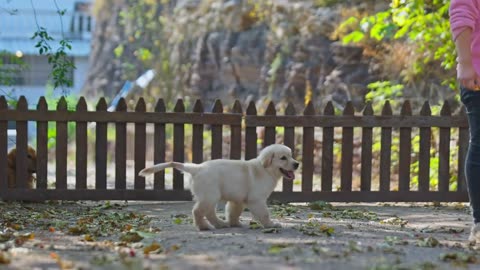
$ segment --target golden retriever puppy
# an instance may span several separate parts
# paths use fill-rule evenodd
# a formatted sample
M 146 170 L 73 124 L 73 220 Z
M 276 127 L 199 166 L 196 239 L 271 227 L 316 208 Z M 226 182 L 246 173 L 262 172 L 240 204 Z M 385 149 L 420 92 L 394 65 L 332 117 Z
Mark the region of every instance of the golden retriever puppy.
M 27 186 L 30 190 L 34 188 L 35 177 L 32 175 L 36 172 L 37 160 L 36 151 L 30 146 L 28 146 L 27 160 L 28 160 L 27 168 L 28 172 Z M 8 166 L 7 170 L 8 174 L 8 188 L 16 188 L 16 157 L 17 149 L 13 147 L 10 151 L 7 156 Z
M 265 227 L 280 227 L 280 225 L 272 222 L 269 216 L 266 200 L 272 192 L 280 179 L 284 177 L 293 180 L 295 176 L 294 172 L 300 164 L 292 156 L 292 152 L 290 148 L 284 145 L 274 144 L 263 149 L 257 158 L 248 161 L 238 160 L 226 160 L 222 159 L 207 161 L 199 164 L 172 162 L 158 164 L 140 171 L 139 175 L 144 176 L 158 172 L 171 167 L 191 175 L 191 191 L 194 197 L 195 203 L 192 211 L 195 224 L 199 230 L 210 230 L 212 225 L 216 228 L 241 226 L 239 218 L 246 205 L 254 217 Z M 216 216 L 216 205 L 220 200 L 227 201 L 226 212 L 227 223 Z

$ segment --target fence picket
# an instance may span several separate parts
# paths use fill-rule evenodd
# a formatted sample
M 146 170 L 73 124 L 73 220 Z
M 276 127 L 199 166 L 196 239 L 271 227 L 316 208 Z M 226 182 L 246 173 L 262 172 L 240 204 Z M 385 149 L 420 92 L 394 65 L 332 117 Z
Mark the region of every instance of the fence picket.
M 264 137 L 263 146 L 264 147 L 275 143 L 276 139 L 275 131 L 275 127 L 265 127 Z M 274 116 L 276 115 L 276 111 L 275 106 L 273 102 L 269 102 L 268 106 L 265 112 L 265 115 L 268 116 Z
M 256 126 L 248 126 L 247 124 L 245 134 L 245 159 L 248 160 L 255 158 L 257 155 L 257 139 Z M 254 101 L 251 101 L 248 106 L 246 111 L 246 115 L 249 116 L 257 116 L 257 112 Z
M 431 127 L 420 127 L 419 164 L 418 180 L 419 184 L 419 191 L 426 192 L 424 191 L 429 191 L 430 177 L 429 175 L 430 171 L 430 159 L 431 137 Z M 420 110 L 420 115 L 425 116 L 431 116 L 431 109 L 427 100 L 422 107 L 421 112 Z
M 295 147 L 295 128 L 293 127 L 284 127 L 284 144 L 292 149 L 292 153 L 295 157 L 296 150 Z M 285 192 L 292 192 L 293 190 L 293 181 L 285 178 L 283 178 L 282 191 Z M 293 116 L 297 114 L 294 107 L 292 103 L 290 102 L 289 102 L 285 110 L 285 115 Z M 303 169 L 303 164 L 302 167 Z
M 145 155 L 146 151 L 146 123 L 135 123 L 135 138 L 134 157 L 135 161 L 134 166 L 134 171 L 135 175 L 134 182 L 134 189 L 145 189 L 145 178 L 138 174 L 145 166 L 146 159 Z M 134 111 L 139 112 L 143 113 L 146 112 L 146 105 L 144 99 L 140 98 L 137 103 Z
M 449 191 L 450 169 L 450 139 L 451 133 L 450 135 L 451 129 L 449 128 L 440 128 L 439 151 L 438 149 L 439 164 L 438 187 L 439 191 Z M 445 102 L 442 107 L 440 114 L 442 117 L 446 117 L 451 116 L 451 110 L 448 101 Z
M 412 140 L 411 136 L 412 132 L 412 128 L 408 127 L 400 127 L 399 150 L 399 191 L 406 191 L 410 190 L 410 172 L 411 164 Z M 407 117 L 412 115 L 412 111 L 410 102 L 408 100 L 403 103 L 401 111 L 401 116 Z
M 0 121 L 0 193 L 6 193 L 8 188 L 7 169 L 7 162 L 8 142 L 8 130 L 7 132 L 8 125 L 8 121 Z M 0 96 L 0 113 L 5 112 L 8 108 L 7 102 L 5 96 Z
M 313 169 L 314 165 L 313 161 L 314 139 L 314 127 L 303 127 L 303 134 L 302 163 L 302 192 L 313 192 Z M 315 111 L 311 100 L 306 106 L 303 113 L 306 117 L 307 116 L 315 115 Z
M 381 142 L 380 165 L 380 191 L 390 191 L 391 173 L 391 158 L 392 136 L 392 128 L 388 127 L 382 127 L 381 132 Z M 392 109 L 388 100 L 387 99 L 382 110 L 382 116 L 392 116 Z
M 48 156 L 48 122 L 44 121 L 38 121 L 37 124 L 37 138 L 36 147 L 37 157 L 44 157 L 42 158 L 37 158 L 36 181 L 36 189 L 47 189 Z M 48 111 L 48 105 L 45 98 L 42 96 L 39 100 L 37 106 L 37 111 Z
M 115 125 L 115 189 L 121 190 L 126 189 L 126 167 L 127 151 L 126 147 L 127 139 L 127 128 L 125 122 L 116 122 Z M 127 105 L 125 99 L 122 97 L 119 101 L 116 107 L 116 111 L 123 112 L 127 112 Z
M 322 137 L 322 157 L 321 180 L 321 191 L 332 191 L 333 166 L 333 155 L 334 133 L 334 127 L 324 127 Z M 334 116 L 334 109 L 333 105 L 330 100 L 324 108 L 324 116 Z
M 223 127 L 224 126 L 215 124 L 211 126 L 212 135 L 211 142 L 212 143 L 211 148 L 211 158 L 214 159 L 221 159 L 222 157 L 223 139 Z M 212 109 L 212 113 L 221 114 L 223 114 L 223 106 L 220 100 L 217 99 L 214 104 L 213 108 Z
M 231 159 L 241 159 L 242 143 L 242 135 L 241 118 L 238 124 L 232 125 L 230 126 L 231 132 L 230 158 Z M 232 113 L 237 114 L 242 114 L 242 108 L 240 103 L 237 99 L 234 104 L 232 109 Z
M 360 187 L 361 191 L 371 191 L 372 164 L 372 158 L 373 132 L 373 128 L 369 127 L 362 127 L 362 135 L 361 158 L 361 180 Z M 368 102 L 365 107 L 363 111 L 363 116 L 369 116 L 373 115 L 373 110 L 371 102 Z
M 173 136 L 174 140 L 173 144 L 173 161 L 184 162 L 185 154 L 184 143 L 185 139 L 184 128 L 185 130 L 184 124 L 174 124 L 174 129 Z M 184 190 L 184 181 L 183 174 L 177 170 L 173 170 L 173 190 Z M 185 107 L 182 99 L 178 99 L 176 104 L 174 108 L 174 112 L 179 113 L 185 113 Z
M 56 150 L 55 154 L 56 162 L 56 179 L 55 181 L 56 185 L 56 189 L 67 189 L 67 149 L 68 139 L 67 126 L 67 122 L 63 122 L 58 121 L 56 124 Z M 57 112 L 62 113 L 66 113 L 68 109 L 66 99 L 62 96 L 59 101 L 57 105 Z
M 17 121 L 16 126 L 17 133 L 16 136 L 16 150 L 17 148 L 16 157 L 16 188 L 24 189 L 27 188 L 28 169 L 27 160 L 28 134 L 27 121 Z M 17 104 L 17 112 L 24 112 L 28 110 L 28 105 L 25 96 L 21 96 Z
M 342 133 L 341 168 L 341 191 L 350 191 L 352 190 L 353 154 L 353 127 L 343 127 Z M 348 101 L 343 111 L 343 115 L 354 115 L 354 108 L 352 102 Z
M 96 131 L 95 154 L 95 163 L 96 167 L 95 178 L 95 189 L 106 189 L 107 167 L 107 123 L 96 121 Z M 105 98 L 101 97 L 96 106 L 96 111 L 98 112 L 107 111 L 107 104 Z
M 166 127 L 164 123 L 154 123 L 154 163 L 156 164 L 165 162 L 166 140 Z M 161 171 L 154 175 L 154 189 L 159 190 L 159 189 L 164 190 L 165 188 L 165 172 Z M 165 113 L 166 111 L 165 105 L 163 99 L 159 99 L 155 107 L 155 112 L 160 114 L 161 113 Z
M 203 161 L 203 139 L 204 125 L 200 124 L 193 124 L 192 133 L 192 159 L 193 163 L 202 163 Z M 193 112 L 196 113 L 203 114 L 204 112 L 203 104 L 200 100 L 196 100 L 195 104 L 194 105 Z

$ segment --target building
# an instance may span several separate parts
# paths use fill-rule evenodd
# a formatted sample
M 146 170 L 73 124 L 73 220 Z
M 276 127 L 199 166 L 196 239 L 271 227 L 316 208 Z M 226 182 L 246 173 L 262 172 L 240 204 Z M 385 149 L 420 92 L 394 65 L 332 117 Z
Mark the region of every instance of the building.
M 36 107 L 39 97 L 47 95 L 47 86 L 52 68 L 48 62 L 47 56 L 40 54 L 36 45 L 39 40 L 31 38 L 40 27 L 44 28 L 53 39 L 49 44 L 54 52 L 59 48 L 59 41 L 63 39 L 70 41 L 72 49 L 66 51 L 76 67 L 69 76 L 73 79 L 73 87 L 65 89 L 54 90 L 52 95 L 59 96 L 65 91 L 70 94 L 77 95 L 83 87 L 88 68 L 88 59 L 90 51 L 91 34 L 94 28 L 94 22 L 91 12 L 92 0 L 62 0 L 52 1 L 36 0 L 0 0 L 0 69 L 18 70 L 19 62 L 24 62 L 24 68 L 19 72 L 0 72 L 0 76 L 5 75 L 9 76 L 9 85 L 1 85 L 5 80 L 0 80 L 0 95 L 7 95 L 14 98 L 24 95 L 27 99 L 29 107 Z M 14 147 L 16 134 L 13 121 L 9 126 L 8 134 L 9 138 L 8 142 L 9 148 Z M 29 138 L 34 140 L 36 127 L 33 123 L 29 123 Z M 59 15 L 59 11 L 64 14 Z
M 6 51 L 21 59 L 26 65 L 26 69 L 13 75 L 11 86 L 0 85 L 3 94 L 10 92 L 15 96 L 26 95 L 29 105 L 35 106 L 40 96 L 45 95 L 51 69 L 46 56 L 40 55 L 39 48 L 34 47 L 39 40 L 32 40 L 33 35 L 39 27 L 43 27 L 54 40 L 49 42 L 54 52 L 59 46 L 59 41 L 63 38 L 70 41 L 72 46 L 72 50 L 67 50 L 67 54 L 71 57 L 76 68 L 70 75 L 73 80 L 73 87 L 65 90 L 71 94 L 78 94 L 82 87 L 85 80 L 88 67 L 88 58 L 90 51 L 91 34 L 94 28 L 94 21 L 91 15 L 91 0 L 63 0 L 57 1 L 31 0 L 0 0 L 0 51 Z M 11 67 L 16 63 L 9 57 L 3 57 L 3 68 Z M 55 94 L 61 94 L 62 90 L 55 90 Z M 65 11 L 63 15 L 59 15 L 59 11 Z

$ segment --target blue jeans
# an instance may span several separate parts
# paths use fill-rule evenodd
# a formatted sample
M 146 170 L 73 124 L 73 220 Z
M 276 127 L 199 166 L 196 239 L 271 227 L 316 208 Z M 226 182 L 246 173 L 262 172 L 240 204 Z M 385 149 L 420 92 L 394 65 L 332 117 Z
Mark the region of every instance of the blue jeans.
M 468 118 L 470 135 L 470 140 L 466 159 L 465 172 L 470 202 L 474 223 L 480 223 L 480 91 L 472 91 L 462 87 L 461 90 L 461 100 L 466 109 Z

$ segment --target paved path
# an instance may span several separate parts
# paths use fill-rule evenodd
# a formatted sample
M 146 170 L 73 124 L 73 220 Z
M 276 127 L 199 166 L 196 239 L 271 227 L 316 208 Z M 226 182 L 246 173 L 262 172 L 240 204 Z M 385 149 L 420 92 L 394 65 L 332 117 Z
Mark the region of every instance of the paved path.
M 332 204 L 319 203 L 310 207 L 306 205 L 271 205 L 272 216 L 285 227 L 279 230 L 264 230 L 255 224 L 250 224 L 250 215 L 247 211 L 241 216 L 245 228 L 231 228 L 199 233 L 191 223 L 191 202 L 131 202 L 127 205 L 123 202 L 85 202 L 80 203 L 25 204 L 9 203 L 0 203 L 0 263 L 0 269 L 320 269 L 324 270 L 357 269 L 480 269 L 480 254 L 466 242 L 470 220 L 467 208 L 462 204 L 439 205 L 377 204 Z

